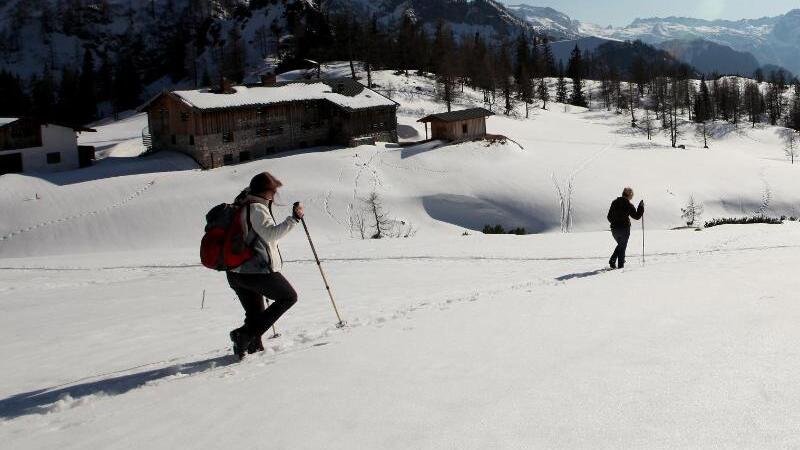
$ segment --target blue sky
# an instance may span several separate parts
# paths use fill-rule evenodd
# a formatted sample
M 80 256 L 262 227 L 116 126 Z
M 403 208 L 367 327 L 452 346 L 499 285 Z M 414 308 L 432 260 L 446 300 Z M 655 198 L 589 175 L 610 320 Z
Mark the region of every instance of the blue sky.
M 766 16 L 774 16 L 783 14 L 794 8 L 800 8 L 800 0 L 662 0 L 657 2 L 644 0 L 504 0 L 508 4 L 525 3 L 537 6 L 549 6 L 565 13 L 574 19 L 604 25 L 626 25 L 638 17 L 654 17 L 681 16 L 708 19 L 727 19 L 758 18 Z

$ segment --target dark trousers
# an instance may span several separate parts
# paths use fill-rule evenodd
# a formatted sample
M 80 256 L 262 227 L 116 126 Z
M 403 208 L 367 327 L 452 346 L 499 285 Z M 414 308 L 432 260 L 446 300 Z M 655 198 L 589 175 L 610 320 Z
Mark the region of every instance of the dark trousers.
M 253 337 L 260 337 L 287 311 L 297 302 L 297 294 L 291 285 L 280 273 L 258 274 L 243 274 L 228 272 L 227 277 L 229 284 L 237 295 L 245 311 L 244 330 Z M 269 307 L 265 307 L 264 297 L 274 301 Z
M 624 228 L 622 229 L 612 229 L 612 235 L 617 244 L 609 262 L 613 264 L 616 263 L 617 268 L 623 268 L 625 264 L 626 251 L 630 235 L 630 228 Z

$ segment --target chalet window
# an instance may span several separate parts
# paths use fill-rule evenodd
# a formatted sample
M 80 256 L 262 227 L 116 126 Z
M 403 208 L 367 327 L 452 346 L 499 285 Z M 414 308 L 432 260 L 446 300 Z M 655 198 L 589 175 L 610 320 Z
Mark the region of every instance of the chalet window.
M 241 151 L 239 157 L 240 162 L 242 162 L 249 161 L 251 158 L 250 152 L 248 151 Z
M 301 124 L 301 129 L 307 130 L 309 129 L 313 129 L 322 127 L 322 122 L 318 120 L 311 120 L 313 121 L 308 121 Z
M 46 158 L 48 164 L 59 164 L 61 161 L 61 153 L 59 152 L 55 152 L 51 153 L 47 153 Z
M 222 142 L 225 143 L 229 143 L 234 141 L 234 137 L 233 132 L 229 131 L 227 132 L 223 132 L 222 135 Z
M 184 122 L 189 121 L 190 115 L 190 114 L 186 112 L 182 112 L 180 115 L 180 119 Z
M 281 127 L 272 127 L 268 128 L 260 128 L 256 130 L 256 135 L 260 137 L 272 136 L 279 135 L 283 134 L 285 128 Z
M 177 144 L 177 140 L 176 135 L 172 134 L 174 135 L 171 135 L 171 143 L 173 144 Z
M 231 154 L 225 154 L 223 157 L 223 163 L 224 165 L 228 165 L 233 164 L 233 155 Z
M 468 128 L 467 124 L 462 124 L 462 132 L 463 134 L 467 134 L 468 132 Z
M 284 108 L 280 107 L 260 107 L 255 111 L 262 121 L 269 122 L 282 122 L 286 121 L 286 116 Z
M 190 135 L 189 138 L 189 145 L 195 145 L 195 142 L 194 135 Z

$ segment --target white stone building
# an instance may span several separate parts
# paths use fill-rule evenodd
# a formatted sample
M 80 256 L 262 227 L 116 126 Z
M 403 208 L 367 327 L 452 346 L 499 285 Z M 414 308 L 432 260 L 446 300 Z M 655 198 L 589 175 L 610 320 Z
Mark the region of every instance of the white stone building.
M 94 157 L 94 149 L 90 147 L 79 147 L 77 141 L 77 133 L 84 132 L 94 132 L 95 130 L 82 127 L 75 127 L 52 123 L 48 123 L 28 118 L 0 118 L 0 174 L 11 173 L 51 172 L 75 169 L 90 165 Z

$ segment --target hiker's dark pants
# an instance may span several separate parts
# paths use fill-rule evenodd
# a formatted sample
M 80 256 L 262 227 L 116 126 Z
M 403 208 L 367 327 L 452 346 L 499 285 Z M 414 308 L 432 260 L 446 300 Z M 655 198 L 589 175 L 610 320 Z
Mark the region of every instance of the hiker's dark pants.
M 229 284 L 237 295 L 245 311 L 244 330 L 253 337 L 259 337 L 267 331 L 279 318 L 297 302 L 297 294 L 291 285 L 280 273 L 258 274 L 243 274 L 228 272 L 227 277 Z M 269 307 L 265 308 L 264 296 L 274 301 Z
M 612 235 L 617 244 L 617 245 L 611 257 L 610 262 L 619 268 L 623 268 L 625 264 L 626 251 L 630 235 L 630 228 L 622 228 L 620 229 L 612 229 Z

